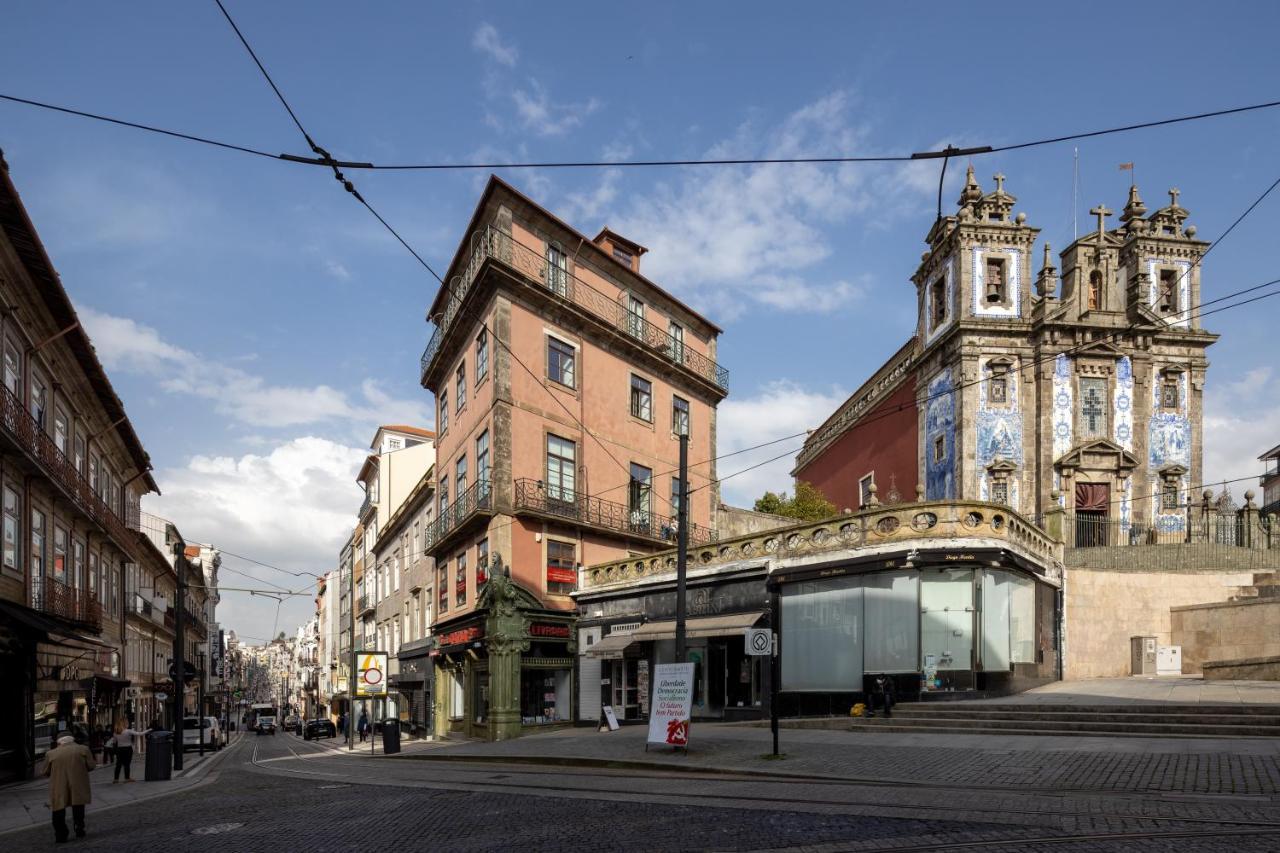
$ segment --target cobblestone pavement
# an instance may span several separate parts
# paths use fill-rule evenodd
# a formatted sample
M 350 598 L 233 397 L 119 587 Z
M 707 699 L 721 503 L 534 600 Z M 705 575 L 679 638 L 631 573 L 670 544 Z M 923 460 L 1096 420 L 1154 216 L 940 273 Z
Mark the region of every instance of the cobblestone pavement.
M 71 845 L 97 851 L 293 851 L 366 850 L 380 846 L 447 851 L 508 850 L 610 850 L 839 851 L 981 849 L 1006 850 L 1039 849 L 1037 840 L 1052 842 L 1045 849 L 1077 851 L 1153 850 L 1226 851 L 1237 853 L 1280 849 L 1280 804 L 1267 797 L 1155 797 L 1098 793 L 1066 796 L 1008 790 L 984 791 L 938 785 L 929 789 L 842 783 L 837 781 L 629 769 L 545 767 L 408 760 L 341 754 L 290 737 L 244 738 L 223 759 L 202 785 L 143 803 L 89 812 L 89 838 Z M 42 827 L 0 836 L 0 849 L 26 851 L 53 847 L 50 829 Z

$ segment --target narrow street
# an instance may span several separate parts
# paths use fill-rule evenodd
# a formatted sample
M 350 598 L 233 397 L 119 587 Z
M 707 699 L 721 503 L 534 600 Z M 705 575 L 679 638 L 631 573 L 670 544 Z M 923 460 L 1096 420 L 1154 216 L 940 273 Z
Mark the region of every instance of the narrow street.
M 241 736 L 215 761 L 201 783 L 177 793 L 126 806 L 88 813 L 89 837 L 76 846 L 101 851 L 314 851 L 367 849 L 371 844 L 429 842 L 432 849 L 454 851 L 505 849 L 768 850 L 843 851 L 983 849 L 1125 850 L 1268 851 L 1280 844 L 1280 811 L 1269 796 L 1226 802 L 1219 797 L 1114 795 L 1079 790 L 1068 794 L 938 785 L 905 786 L 741 774 L 543 767 L 526 764 L 430 760 L 439 750 L 402 758 L 348 754 L 282 733 L 273 737 Z M 5 837 L 16 851 L 53 847 L 52 831 L 41 826 Z

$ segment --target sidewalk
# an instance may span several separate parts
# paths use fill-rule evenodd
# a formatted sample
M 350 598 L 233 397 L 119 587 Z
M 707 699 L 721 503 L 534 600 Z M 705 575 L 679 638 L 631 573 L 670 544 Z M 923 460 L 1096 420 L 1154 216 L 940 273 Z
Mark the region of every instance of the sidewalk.
M 135 782 L 113 784 L 114 764 L 99 765 L 90 775 L 92 801 L 88 808 L 90 815 L 108 809 L 140 802 L 191 788 L 203 782 L 225 755 L 237 746 L 243 736 L 233 734 L 227 747 L 216 753 L 206 752 L 204 756 L 193 753 L 184 753 L 184 770 L 173 772 L 170 781 L 143 782 L 145 774 L 145 754 L 136 754 L 131 769 Z M 44 826 L 50 823 L 48 804 L 48 780 L 42 776 L 32 780 L 0 788 L 0 835 L 37 825 Z
M 1006 736 L 933 734 L 879 734 L 784 728 L 780 735 L 782 760 L 771 759 L 772 738 L 768 728 L 709 723 L 693 724 L 688 753 L 657 746 L 645 750 L 646 726 L 626 726 L 615 732 L 598 732 L 593 728 L 564 729 L 502 742 L 443 743 L 441 749 L 394 757 L 412 760 L 447 760 L 516 761 L 555 765 L 763 774 L 906 784 L 942 784 L 981 788 L 1225 793 L 1265 795 L 1280 794 L 1280 742 L 1270 739 L 1225 740 L 1097 737 Z
M 318 739 L 304 742 L 312 744 L 336 755 L 345 755 L 369 757 L 372 755 L 380 757 L 384 755 L 382 748 L 382 739 L 379 735 L 374 741 L 372 748 L 369 740 L 363 743 L 356 742 L 353 749 L 349 749 L 342 737 Z M 401 755 L 408 755 L 441 748 L 453 743 L 448 741 L 430 741 L 419 739 L 401 739 Z

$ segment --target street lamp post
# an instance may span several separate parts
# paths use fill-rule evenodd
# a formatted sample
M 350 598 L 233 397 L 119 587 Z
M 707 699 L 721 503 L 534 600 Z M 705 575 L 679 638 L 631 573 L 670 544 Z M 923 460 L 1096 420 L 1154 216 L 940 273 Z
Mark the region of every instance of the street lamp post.
M 204 687 L 205 665 L 205 655 L 202 651 L 196 654 L 199 662 L 199 669 L 197 685 L 198 754 L 203 758 L 204 750 L 204 731 L 205 727 L 204 708 Z

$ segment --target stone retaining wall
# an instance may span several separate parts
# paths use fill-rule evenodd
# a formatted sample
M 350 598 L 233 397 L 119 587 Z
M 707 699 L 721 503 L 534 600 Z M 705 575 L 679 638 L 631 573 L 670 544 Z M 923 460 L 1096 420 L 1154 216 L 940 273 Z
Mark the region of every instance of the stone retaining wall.
M 1245 660 L 1280 655 L 1280 598 L 1264 598 L 1255 600 L 1227 601 L 1173 607 L 1171 614 L 1172 643 L 1182 646 L 1183 672 L 1200 672 L 1205 661 L 1216 662 L 1219 674 L 1212 676 L 1206 671 L 1206 678 L 1263 678 L 1258 675 L 1225 675 L 1229 668 L 1225 664 L 1241 664 Z M 1277 668 L 1273 663 L 1271 667 L 1273 674 Z

